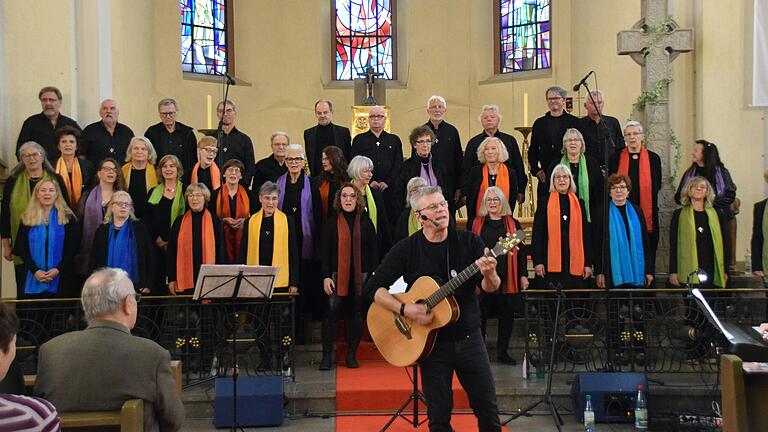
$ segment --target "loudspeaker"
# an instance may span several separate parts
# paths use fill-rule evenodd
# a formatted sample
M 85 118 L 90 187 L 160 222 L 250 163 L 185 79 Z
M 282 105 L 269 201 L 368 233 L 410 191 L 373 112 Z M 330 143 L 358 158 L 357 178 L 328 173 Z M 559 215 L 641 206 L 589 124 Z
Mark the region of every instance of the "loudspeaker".
M 634 404 L 638 385 L 642 384 L 646 396 L 648 391 L 646 374 L 642 373 L 618 372 L 604 372 L 600 373 L 580 373 L 571 385 L 571 393 L 573 408 L 579 419 L 583 420 L 583 413 L 585 405 L 586 395 L 591 395 L 592 404 L 596 422 L 613 423 L 628 423 L 634 421 Z
M 237 408 L 239 426 L 280 426 L 283 421 L 283 377 L 279 376 L 247 377 L 242 375 L 238 379 Z M 216 428 L 232 427 L 233 422 L 233 389 L 231 377 L 223 377 L 215 379 L 214 424 Z

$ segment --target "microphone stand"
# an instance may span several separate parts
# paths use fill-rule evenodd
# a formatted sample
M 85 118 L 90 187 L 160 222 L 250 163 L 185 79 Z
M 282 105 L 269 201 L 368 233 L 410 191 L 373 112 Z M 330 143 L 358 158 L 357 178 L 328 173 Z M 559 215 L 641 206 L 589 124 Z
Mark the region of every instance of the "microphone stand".
M 601 230 L 600 229 L 601 247 L 600 259 L 601 261 L 601 268 L 604 272 L 606 268 L 606 258 L 607 254 L 606 247 L 606 239 L 608 231 L 608 213 L 610 196 L 607 181 L 607 169 L 609 150 L 614 148 L 615 144 L 613 138 L 610 133 L 606 133 L 608 128 L 603 115 L 599 106 L 595 101 L 586 80 L 579 84 L 584 86 L 588 97 L 597 111 L 599 123 L 598 130 L 598 141 L 603 144 L 603 163 L 601 170 L 603 177 L 602 217 Z M 613 358 L 614 354 L 610 343 L 608 344 L 607 353 L 607 362 L 605 370 L 609 372 L 614 371 L 614 367 Z M 606 283 L 606 294 L 608 295 L 609 288 Z M 604 132 L 607 139 L 603 137 Z

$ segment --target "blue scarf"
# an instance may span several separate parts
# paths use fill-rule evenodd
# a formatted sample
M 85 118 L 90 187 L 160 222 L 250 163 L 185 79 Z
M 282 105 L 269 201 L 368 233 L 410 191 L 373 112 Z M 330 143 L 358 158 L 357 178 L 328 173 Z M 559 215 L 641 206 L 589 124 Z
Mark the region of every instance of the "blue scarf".
M 106 264 L 107 267 L 118 268 L 125 270 L 134 284 L 138 284 L 140 279 L 139 277 L 136 238 L 134 234 L 133 223 L 129 218 L 118 232 L 117 236 L 114 235 L 115 226 L 114 221 L 110 222 L 108 229 L 108 252 Z
M 28 238 L 29 248 L 30 254 L 35 265 L 41 270 L 46 271 L 58 267 L 62 261 L 65 233 L 64 225 L 60 224 L 58 220 L 58 213 L 56 208 L 52 208 L 49 214 L 49 221 L 47 225 L 43 224 L 37 225 L 30 228 Z M 32 272 L 27 271 L 26 281 L 24 291 L 27 294 L 39 294 L 43 292 L 57 293 L 60 279 L 60 273 L 52 281 L 44 283 L 37 280 Z
M 303 186 L 300 193 L 300 201 L 302 237 L 302 249 L 301 258 L 310 259 L 314 257 L 314 253 L 313 234 L 314 230 L 313 207 L 310 180 L 308 176 L 302 173 L 300 179 L 303 177 Z M 283 207 L 285 192 L 289 174 L 287 172 L 277 179 L 277 183 L 280 189 L 278 203 L 278 208 L 285 213 L 289 213 Z
M 630 237 L 628 243 L 624 222 L 619 210 L 611 200 L 609 211 L 609 231 L 611 266 L 613 282 L 614 286 L 627 284 L 639 287 L 644 287 L 644 254 L 642 240 L 641 226 L 636 212 L 631 204 L 625 204 Z

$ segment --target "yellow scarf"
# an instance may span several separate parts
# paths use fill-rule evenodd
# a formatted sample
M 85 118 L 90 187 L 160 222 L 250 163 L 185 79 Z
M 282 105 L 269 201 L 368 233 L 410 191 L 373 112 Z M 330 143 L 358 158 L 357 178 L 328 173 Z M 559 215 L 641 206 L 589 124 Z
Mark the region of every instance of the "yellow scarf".
M 287 217 L 282 211 L 276 210 L 273 217 L 274 221 L 273 254 L 272 265 L 279 269 L 274 286 L 278 288 L 289 287 L 289 277 L 288 228 Z M 259 244 L 262 220 L 263 216 L 263 210 L 260 210 L 250 217 L 248 235 L 248 246 L 246 260 L 246 265 L 259 265 Z
M 376 232 L 378 230 L 377 215 L 377 209 L 375 201 L 370 186 L 366 184 L 365 187 L 365 194 L 367 210 L 368 216 L 373 223 Z
M 148 192 L 158 185 L 156 173 L 155 168 L 151 163 L 147 163 L 145 171 L 146 185 L 147 192 Z M 131 171 L 132 167 L 131 163 L 127 163 L 122 166 L 122 172 L 124 180 L 125 185 L 125 189 L 128 190 L 130 183 Z
M 61 157 L 57 160 L 55 170 L 62 178 L 70 200 L 71 208 L 77 208 L 77 206 L 81 197 L 83 186 L 83 180 L 82 173 L 79 162 L 76 160 L 73 161 L 72 173 L 72 177 L 71 181 L 64 159 Z

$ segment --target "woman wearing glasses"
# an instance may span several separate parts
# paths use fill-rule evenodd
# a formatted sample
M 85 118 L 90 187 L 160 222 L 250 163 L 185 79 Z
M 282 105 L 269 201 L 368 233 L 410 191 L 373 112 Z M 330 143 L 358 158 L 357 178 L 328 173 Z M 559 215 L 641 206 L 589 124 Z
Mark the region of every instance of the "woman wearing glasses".
M 133 201 L 129 193 L 125 191 L 116 191 L 112 196 L 108 204 L 104 222 L 97 230 L 94 236 L 91 258 L 91 271 L 103 267 L 120 268 L 126 271 L 138 292 L 145 295 L 149 294 L 153 278 L 153 270 L 154 264 L 150 254 L 150 245 L 148 232 L 143 223 L 136 218 L 133 208 Z
M 480 165 L 475 166 L 465 175 L 466 183 L 463 188 L 467 197 L 467 220 L 471 224 L 482 205 L 482 199 L 488 187 L 498 187 L 507 198 L 507 204 L 510 208 L 510 215 L 514 211 L 518 187 L 517 176 L 509 156 L 509 150 L 499 138 L 493 137 L 486 137 L 477 148 L 477 155 Z
M 210 210 L 216 214 L 223 224 L 223 236 L 224 262 L 233 264 L 238 262 L 241 241 L 244 233 L 243 228 L 244 223 L 249 217 L 253 211 L 255 206 L 251 199 L 247 190 L 240 184 L 245 168 L 242 162 L 237 159 L 230 159 L 224 163 L 223 167 L 225 184 L 213 193 Z
M 107 158 L 98 163 L 96 174 L 95 184 L 81 199 L 78 208 L 77 213 L 81 226 L 81 242 L 79 254 L 77 261 L 77 272 L 83 279 L 90 274 L 90 260 L 94 234 L 103 221 L 107 210 L 107 206 L 114 192 L 124 190 L 122 173 L 116 160 L 111 158 Z
M 413 150 L 413 155 L 403 163 L 400 169 L 398 180 L 395 186 L 395 200 L 397 215 L 402 212 L 407 193 L 407 182 L 414 177 L 420 177 L 424 179 L 428 186 L 440 186 L 445 196 L 452 198 L 453 180 L 448 177 L 443 167 L 433 163 L 432 147 L 436 136 L 430 127 L 423 125 L 413 129 L 408 137 Z M 453 217 L 454 209 L 451 200 L 451 216 Z
M 50 178 L 39 182 L 35 187 L 28 205 L 22 216 L 14 249 L 14 254 L 22 259 L 26 273 L 24 283 L 17 287 L 17 299 L 56 297 L 63 297 L 71 294 L 72 282 L 70 278 L 73 258 L 77 247 L 77 227 L 74 214 L 63 199 L 59 184 Z
M 145 215 L 147 193 L 158 184 L 158 180 L 155 168 L 156 156 L 157 156 L 153 145 L 147 137 L 133 137 L 130 141 L 126 153 L 126 162 L 122 167 L 122 172 L 125 183 L 125 187 L 132 199 L 133 203 L 133 212 L 137 218 L 143 219 Z
M 533 261 L 538 285 L 543 289 L 556 287 L 569 288 L 588 288 L 590 283 L 586 280 L 592 277 L 591 240 L 584 201 L 576 197 L 576 189 L 573 177 L 568 166 L 560 164 L 555 166 L 550 177 L 550 193 L 539 203 L 534 220 L 533 231 Z
M 322 339 L 323 354 L 319 370 L 331 370 L 331 354 L 335 339 L 337 318 L 342 314 L 345 318 L 345 336 L 347 345 L 346 367 L 355 368 L 359 366 L 356 355 L 362 332 L 362 324 L 367 305 L 363 292 L 363 287 L 369 275 L 379 263 L 376 232 L 371 220 L 363 215 L 364 200 L 358 189 L 352 183 L 344 183 L 334 197 L 333 204 L 335 217 L 325 227 L 321 252 L 322 262 L 323 289 L 328 298 L 328 306 L 323 324 Z
M 379 190 L 371 188 L 370 183 L 373 177 L 374 171 L 374 164 L 372 160 L 366 156 L 357 155 L 350 162 L 347 171 L 350 177 L 352 183 L 360 192 L 364 201 L 364 214 L 368 216 L 376 229 L 380 256 L 384 256 L 391 246 L 391 230 L 387 213 L 384 196 Z
M 201 183 L 205 185 L 210 192 L 217 190 L 221 187 L 221 172 L 218 166 L 214 161 L 218 152 L 217 143 L 215 137 L 205 136 L 198 141 L 198 163 L 194 166 L 190 175 L 190 184 Z
M 41 180 L 54 179 L 58 184 L 59 190 L 63 191 L 63 180 L 56 173 L 46 158 L 46 153 L 42 146 L 35 142 L 30 141 L 23 144 L 18 151 L 20 161 L 12 171 L 4 186 L 2 202 L 2 208 L 0 212 L 0 234 L 2 238 L 3 256 L 5 260 L 14 262 L 17 287 L 23 286 L 26 275 L 26 270 L 20 257 L 15 257 L 12 251 L 15 246 L 21 217 L 32 197 L 32 191 Z M 63 198 L 67 201 L 66 195 L 62 192 Z

